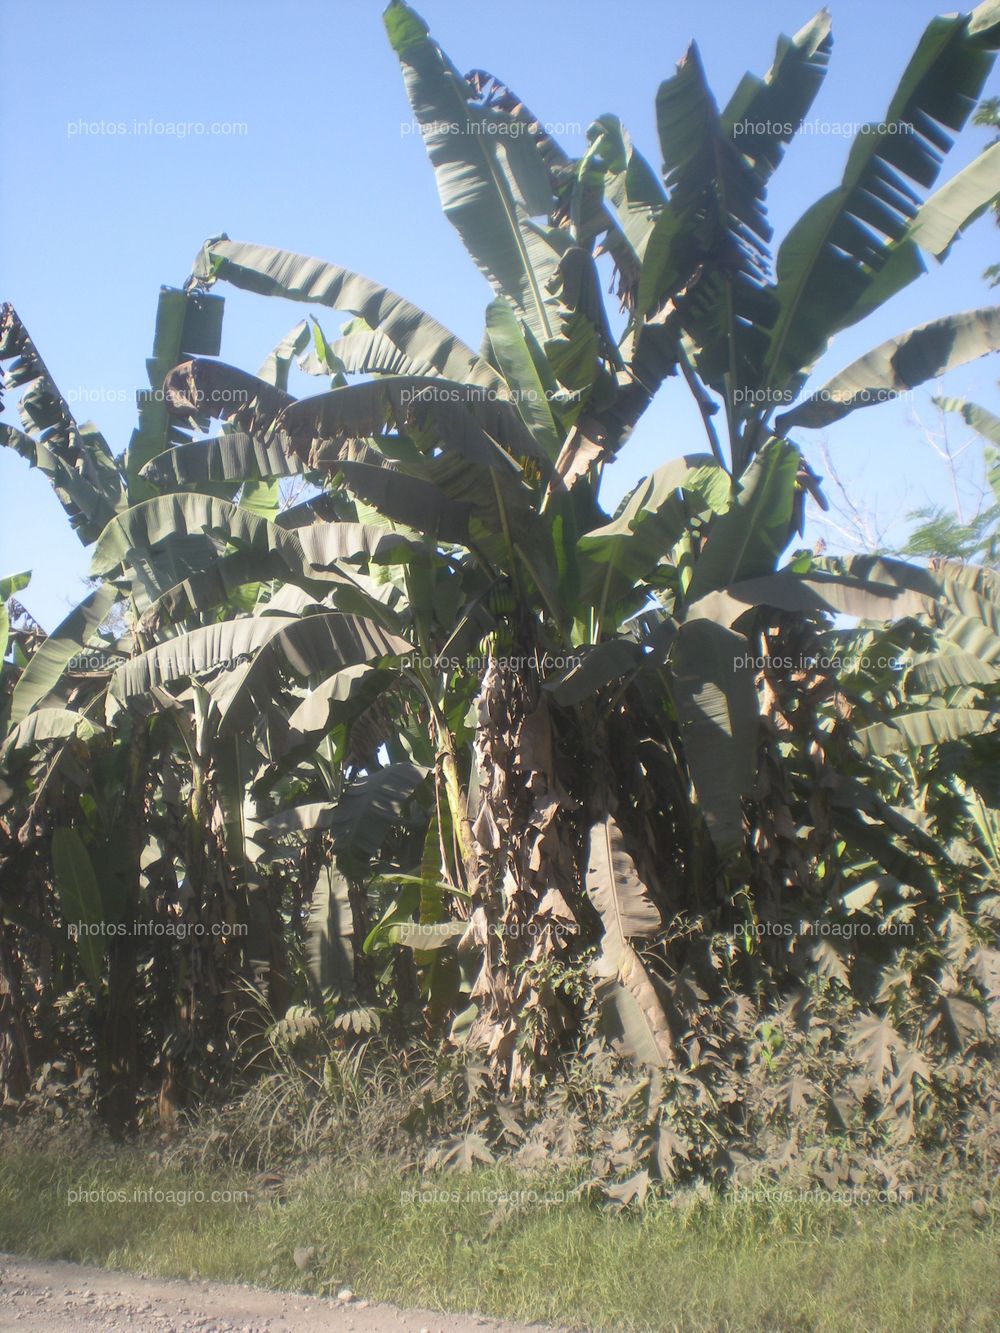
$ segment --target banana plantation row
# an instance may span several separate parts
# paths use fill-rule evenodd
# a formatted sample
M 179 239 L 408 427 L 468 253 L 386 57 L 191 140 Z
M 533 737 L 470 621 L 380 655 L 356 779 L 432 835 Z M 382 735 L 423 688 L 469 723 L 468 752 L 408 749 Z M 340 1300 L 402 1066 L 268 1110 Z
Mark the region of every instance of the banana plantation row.
M 821 1039 L 853 1052 L 862 1076 L 845 1109 L 913 1129 L 924 1099 L 966 1065 L 996 1051 L 999 576 L 988 562 L 912 564 L 889 556 L 822 557 L 801 544 L 807 503 L 826 504 L 808 452 L 817 430 L 879 432 L 878 403 L 1000 347 L 1000 312 L 977 308 L 904 332 L 816 386 L 809 371 L 837 332 L 857 324 L 938 262 L 999 192 L 997 146 L 939 185 L 942 161 L 978 100 L 1000 40 L 997 3 L 930 23 L 878 125 L 857 136 L 842 178 L 793 225 L 772 257 L 766 188 L 825 78 L 833 39 L 823 10 L 719 108 L 694 45 L 655 94 L 659 144 L 647 160 L 614 115 L 593 122 L 582 157 L 564 151 L 510 87 L 481 69 L 462 77 L 408 6 L 393 0 L 384 18 L 448 217 L 494 292 L 478 352 L 397 293 L 331 263 L 218 235 L 205 242 L 183 289 L 162 288 L 136 432 L 117 455 L 92 423 L 77 423 L 17 311 L 3 307 L 0 358 L 22 424 L 0 426 L 0 439 L 46 475 L 91 560 L 92 591 L 48 636 L 18 601 L 28 575 L 3 579 L 0 787 L 0 1089 L 16 1104 L 54 1067 L 89 1088 L 110 1126 L 125 1131 L 154 1102 L 162 1119 L 234 1087 L 245 1049 L 321 1024 L 341 1042 L 433 1043 L 476 1054 L 497 1092 L 518 1097 L 586 1046 L 679 1078 L 726 1065 L 789 1003 L 803 1019 L 829 994 L 843 994 L 851 1022 Z M 220 361 L 225 288 L 301 303 L 309 311 L 253 374 Z M 656 468 L 613 509 L 601 503 L 602 480 L 659 393 L 693 396 L 703 438 L 642 435 Z M 959 405 L 998 444 L 1000 423 L 983 409 Z M 293 397 L 304 371 L 322 391 Z

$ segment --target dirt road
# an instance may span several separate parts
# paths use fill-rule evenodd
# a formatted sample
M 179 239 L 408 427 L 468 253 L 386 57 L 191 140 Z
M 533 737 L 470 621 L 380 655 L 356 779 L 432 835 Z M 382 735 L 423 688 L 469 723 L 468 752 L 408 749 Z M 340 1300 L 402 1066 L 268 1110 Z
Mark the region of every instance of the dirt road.
M 78 1330 L 106 1333 L 317 1333 L 470 1333 L 527 1333 L 526 1326 L 471 1316 L 455 1316 L 376 1305 L 357 1300 L 343 1302 L 211 1282 L 154 1279 L 55 1261 L 38 1262 L 0 1253 L 0 1330 L 28 1330 L 32 1333 L 73 1333 Z M 532 1325 L 536 1333 L 541 1333 L 541 1325 Z

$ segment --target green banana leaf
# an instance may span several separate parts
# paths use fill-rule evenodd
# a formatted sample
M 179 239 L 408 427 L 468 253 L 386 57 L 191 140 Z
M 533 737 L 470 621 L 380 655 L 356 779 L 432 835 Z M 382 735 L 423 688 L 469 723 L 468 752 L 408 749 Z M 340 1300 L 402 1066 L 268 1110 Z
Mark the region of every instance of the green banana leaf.
M 990 70 L 1000 33 L 992 0 L 969 15 L 952 15 L 931 19 L 886 111 L 879 123 L 866 126 L 854 141 L 840 186 L 812 205 L 786 235 L 776 262 L 778 312 L 771 334 L 760 386 L 782 391 L 821 355 L 834 333 L 862 317 L 925 271 L 916 244 L 905 235 L 921 204 L 918 189 L 933 186 L 954 133 L 964 126 Z
M 436 320 L 389 289 L 341 267 L 295 253 L 242 242 L 232 242 L 224 234 L 206 241 L 196 260 L 191 277 L 205 285 L 220 281 L 260 294 L 332 307 L 361 317 L 414 360 L 458 382 L 472 382 L 499 388 L 503 381 L 489 365 Z
M 744 580 L 772 573 L 791 536 L 794 518 L 796 482 L 801 456 L 796 448 L 783 440 L 772 440 L 754 459 L 739 481 L 730 508 L 713 519 L 705 546 L 695 564 L 687 598 L 690 605 L 711 592 Z
M 85 976 L 93 989 L 98 989 L 108 940 L 100 928 L 105 924 L 100 890 L 95 871 L 83 840 L 74 828 L 59 827 L 52 834 L 52 858 L 56 884 L 64 920 L 69 928 L 71 939 L 75 938 L 75 949 Z
M 15 726 L 42 701 L 57 691 L 64 671 L 69 662 L 87 646 L 99 641 L 97 632 L 119 599 L 118 590 L 112 585 L 103 585 L 92 592 L 60 624 L 36 650 L 15 686 L 11 700 L 10 723 Z
M 548 290 L 558 266 L 561 251 L 534 218 L 547 218 L 554 203 L 549 174 L 532 136 L 518 132 L 520 127 L 506 113 L 474 105 L 469 85 L 428 35 L 428 29 L 418 15 L 400 0 L 393 0 L 383 15 L 390 42 L 400 61 L 407 93 L 436 176 L 443 212 L 459 233 L 472 258 L 497 292 L 511 301 L 539 342 L 551 338 L 558 332 L 557 310 Z
M 671 651 L 672 687 L 688 768 L 713 841 L 720 854 L 727 855 L 739 849 L 743 831 L 742 799 L 751 793 L 755 776 L 759 723 L 759 707 L 753 672 L 745 664 L 751 651 L 747 638 L 711 621 L 701 619 L 680 626 Z
M 938 319 L 888 340 L 847 367 L 799 405 L 776 418 L 775 429 L 784 434 L 794 427 L 816 429 L 829 425 L 859 408 L 888 401 L 924 382 L 1000 348 L 1000 308 L 986 307 Z
M 985 733 L 990 727 L 995 715 L 987 709 L 932 708 L 922 711 L 896 715 L 888 722 L 875 724 L 857 731 L 856 742 L 862 753 L 882 756 L 900 753 L 908 749 L 918 749 Z
M 275 438 L 266 442 L 242 433 L 234 432 L 216 438 L 189 442 L 166 451 L 143 466 L 140 475 L 160 489 L 173 490 L 192 486 L 201 489 L 204 483 L 239 482 L 250 480 L 268 480 L 302 473 L 303 469 L 298 457 L 288 455 Z

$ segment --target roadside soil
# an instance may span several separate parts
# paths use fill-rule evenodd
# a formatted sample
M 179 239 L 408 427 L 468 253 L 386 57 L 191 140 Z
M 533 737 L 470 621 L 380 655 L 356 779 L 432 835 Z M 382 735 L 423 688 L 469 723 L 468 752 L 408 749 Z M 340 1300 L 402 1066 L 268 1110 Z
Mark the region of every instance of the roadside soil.
M 546 1333 L 541 1325 L 526 1326 L 474 1316 L 451 1315 L 372 1304 L 358 1299 L 340 1301 L 206 1281 L 167 1280 L 56 1261 L 34 1261 L 0 1253 L 0 1330 L 28 1330 L 32 1333 L 72 1333 L 76 1330 L 100 1330 L 104 1333 L 322 1333 L 529 1333 Z

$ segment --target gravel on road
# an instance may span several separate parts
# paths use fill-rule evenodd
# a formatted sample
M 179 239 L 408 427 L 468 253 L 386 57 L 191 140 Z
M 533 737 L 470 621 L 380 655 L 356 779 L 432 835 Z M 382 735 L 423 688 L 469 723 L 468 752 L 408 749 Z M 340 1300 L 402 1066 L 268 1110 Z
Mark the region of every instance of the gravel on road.
M 344 1299 L 312 1297 L 208 1281 L 167 1280 L 56 1261 L 35 1261 L 0 1253 L 0 1329 L 36 1333 L 74 1333 L 78 1331 L 109 1333 L 314 1333 L 466 1333 L 528 1333 L 528 1326 L 480 1317 L 444 1314 L 372 1304 L 343 1292 Z M 541 1325 L 530 1325 L 534 1333 L 543 1333 Z

